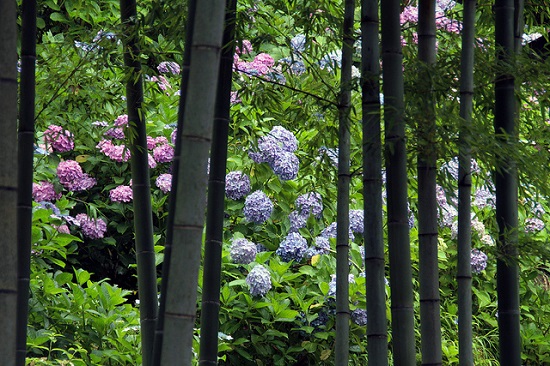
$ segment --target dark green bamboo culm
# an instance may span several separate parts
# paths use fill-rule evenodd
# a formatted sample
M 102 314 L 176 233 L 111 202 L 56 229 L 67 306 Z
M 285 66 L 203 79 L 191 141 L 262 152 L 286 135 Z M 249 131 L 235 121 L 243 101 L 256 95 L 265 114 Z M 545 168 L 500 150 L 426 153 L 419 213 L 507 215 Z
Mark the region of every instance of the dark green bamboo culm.
M 388 366 L 388 347 L 386 305 L 384 248 L 382 206 L 382 181 L 381 177 L 382 165 L 380 105 L 380 73 L 379 24 L 379 0 L 363 0 L 361 6 L 362 62 L 361 66 L 362 82 L 362 112 L 363 134 L 363 179 L 365 259 L 366 277 L 366 299 L 368 320 L 367 325 L 367 351 L 370 365 Z
M 458 190 L 458 237 L 457 252 L 458 262 L 457 271 L 458 293 L 458 308 L 459 362 L 460 366 L 473 366 L 472 331 L 472 297 L 471 248 L 471 147 L 470 143 L 471 137 L 471 125 L 473 105 L 474 83 L 473 71 L 474 65 L 475 21 L 476 0 L 463 0 L 463 16 L 460 88 L 460 116 L 462 121 L 459 136 L 459 167 Z
M 497 59 L 499 71 L 496 76 L 495 87 L 494 127 L 496 140 L 503 148 L 497 149 L 494 178 L 496 193 L 496 215 L 499 232 L 497 244 L 497 283 L 500 362 L 504 366 L 521 365 L 521 351 L 519 289 L 518 252 L 517 246 L 518 242 L 518 182 L 516 162 L 511 156 L 510 147 L 517 144 L 516 107 L 514 92 L 515 77 L 509 73 L 513 61 L 514 45 L 514 33 L 515 5 L 513 0 L 496 0 L 494 8 L 495 12 L 495 37 L 497 49 Z
M 436 47 L 435 0 L 419 0 L 418 41 L 418 57 L 419 61 L 418 88 L 421 97 L 419 118 L 417 118 L 418 128 L 417 134 L 419 142 L 417 164 L 418 186 L 418 216 L 420 319 L 422 365 L 441 365 L 442 360 L 440 309 L 438 254 L 438 209 L 436 193 L 436 176 L 437 146 L 435 106 L 433 91 L 432 75 L 436 61 Z
M 404 112 L 404 87 L 401 42 L 401 30 L 400 19 L 401 5 L 399 0 L 383 0 L 381 4 L 381 15 L 384 109 L 386 175 L 387 195 L 387 217 L 391 296 L 392 332 L 392 342 L 394 365 L 411 366 L 416 365 L 412 277 L 408 216 L 407 165 Z
M 201 329 L 199 365 L 217 365 L 220 298 L 221 276 L 221 269 L 225 196 L 225 183 L 228 135 L 230 119 L 230 105 L 233 67 L 236 9 L 237 0 L 228 0 L 225 21 L 222 52 L 220 62 L 220 70 L 213 130 L 208 187 L 208 195 L 204 260 L 202 301 L 201 314 Z
M 17 200 L 17 229 L 18 265 L 17 331 L 16 335 L 17 351 L 17 366 L 25 366 L 27 346 L 26 347 L 30 272 L 30 257 L 32 241 L 31 237 L 32 229 L 32 195 L 34 144 L 35 94 L 36 33 L 36 0 L 23 0 L 22 4 L 21 27 L 21 60 L 19 120 L 17 138 L 18 149 Z
M 155 258 L 153 232 L 150 179 L 148 161 L 145 118 L 142 107 L 143 99 L 143 90 L 141 70 L 139 40 L 139 30 L 137 20 L 136 0 L 120 0 L 121 18 L 123 28 L 124 58 L 126 70 L 126 91 L 129 137 L 129 147 L 131 154 L 131 162 L 135 239 L 137 266 L 138 292 L 140 301 L 140 317 L 142 344 L 142 366 L 151 366 L 152 352 L 158 306 Z
M 353 61 L 354 35 L 354 18 L 355 0 L 345 0 L 344 5 L 342 60 L 339 103 L 339 125 L 337 203 L 336 278 L 336 329 L 335 366 L 347 366 L 349 362 L 349 321 L 350 317 L 349 302 L 349 205 L 350 165 L 350 126 L 352 65 Z
M 181 157 L 181 144 L 180 133 L 176 134 L 174 156 L 171 168 L 172 176 L 172 180 L 171 184 L 174 189 L 170 192 L 169 197 L 168 213 L 166 223 L 166 235 L 163 253 L 163 259 L 160 301 L 153 348 L 153 366 L 160 366 L 162 344 L 164 335 L 164 323 L 165 303 L 168 280 L 169 269 L 171 260 L 171 252 L 173 240 L 173 229 L 175 210 L 177 202 L 177 197 L 175 187 L 177 187 L 180 157 Z M 178 112 L 177 131 L 183 131 L 183 120 L 185 109 L 185 104 L 189 74 L 191 45 L 193 30 L 193 24 L 196 5 L 196 0 L 190 0 L 188 3 L 187 18 L 185 29 L 185 41 L 183 59 L 183 63 L 181 69 L 181 79 L 180 96 Z
M 181 156 L 177 187 L 172 187 L 178 193 L 178 202 L 175 209 L 172 250 L 169 269 L 164 318 L 164 333 L 161 356 L 161 365 L 190 365 L 193 357 L 192 349 L 197 301 L 197 292 L 205 214 L 207 176 L 207 162 L 211 145 L 212 130 L 217 89 L 225 8 L 225 0 L 197 1 L 194 22 L 193 39 L 191 47 L 189 78 L 185 107 L 183 128 L 179 132 L 181 140 Z
M 17 206 L 18 202 L 17 189 L 17 71 L 17 31 L 16 24 L 17 14 L 15 1 L 0 1 L 0 129 L 0 191 L 0 211 L 2 218 L 0 249 L 0 309 L 2 309 L 0 316 L 0 365 L 7 366 L 16 366 L 16 324 L 17 314 L 18 270 L 17 265 L 18 259 L 17 234 Z

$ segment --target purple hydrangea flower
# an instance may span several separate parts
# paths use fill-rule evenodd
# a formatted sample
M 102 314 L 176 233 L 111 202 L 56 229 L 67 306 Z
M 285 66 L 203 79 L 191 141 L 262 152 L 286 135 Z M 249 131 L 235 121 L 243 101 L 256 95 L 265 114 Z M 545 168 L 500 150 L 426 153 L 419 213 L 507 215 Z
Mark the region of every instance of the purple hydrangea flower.
M 296 137 L 289 131 L 281 126 L 276 126 L 272 128 L 269 134 L 270 137 L 275 139 L 283 150 L 289 152 L 293 152 L 297 150 L 298 146 L 298 141 Z
M 226 180 L 225 191 L 226 195 L 229 199 L 236 200 L 240 199 L 247 195 L 250 192 L 251 188 L 250 180 L 248 176 L 240 171 L 231 171 L 226 176 Z
M 176 75 L 180 74 L 180 66 L 178 63 L 170 61 L 163 61 L 157 66 L 157 70 L 162 73 L 170 73 L 174 75 Z
M 124 127 L 128 125 L 128 117 L 125 113 L 124 115 L 120 115 L 115 119 L 114 124 L 117 127 Z
M 32 195 L 34 200 L 37 202 L 48 201 L 52 201 L 61 198 L 61 193 L 56 193 L 54 187 L 53 183 L 46 181 L 42 181 L 39 183 L 33 183 Z
M 146 136 L 147 145 L 147 149 L 149 150 L 153 150 L 156 146 L 156 143 L 155 138 L 154 138 L 150 136 Z
M 108 136 L 119 140 L 123 140 L 125 138 L 124 129 L 120 127 L 114 127 L 116 128 L 111 128 L 104 133 L 105 136 Z
M 244 213 L 245 218 L 250 222 L 258 223 L 262 223 L 266 221 L 270 216 L 273 210 L 273 204 L 266 194 L 258 190 L 249 195 L 245 200 Z
M 364 231 L 364 211 L 362 210 L 350 210 L 349 213 L 349 221 L 351 230 L 355 233 L 363 233 Z
M 257 253 L 257 248 L 255 244 L 248 240 L 243 238 L 233 239 L 230 249 L 230 255 L 233 262 L 239 264 L 248 264 L 254 261 Z
M 299 196 L 295 202 L 296 209 L 300 211 L 302 215 L 307 215 L 305 216 L 313 215 L 317 218 L 320 218 L 323 208 L 322 199 L 320 194 L 316 192 L 310 192 Z
M 172 175 L 170 174 L 161 174 L 156 180 L 156 186 L 161 189 L 162 192 L 165 193 L 169 192 L 171 189 L 172 179 Z
M 79 163 L 73 160 L 67 160 L 59 162 L 57 169 L 57 174 L 60 182 L 64 187 L 70 191 L 77 191 L 86 190 L 92 187 L 96 184 L 96 180 L 85 173 L 83 173 L 82 169 L 79 164 Z
M 249 287 L 250 294 L 253 296 L 265 296 L 272 286 L 269 272 L 264 266 L 260 265 L 256 265 L 248 274 L 245 280 Z
M 133 192 L 131 187 L 126 185 L 122 185 L 115 188 L 110 191 L 110 197 L 111 201 L 116 202 L 131 202 L 133 198 Z
M 496 201 L 494 193 L 489 189 L 485 187 L 479 189 L 477 189 L 475 193 L 475 197 L 473 202 L 471 203 L 481 209 L 488 206 L 489 207 L 494 209 L 495 207 L 495 203 Z
M 79 224 L 82 230 L 83 234 L 87 237 L 91 239 L 98 239 L 103 238 L 107 228 L 107 226 L 104 220 L 100 218 L 94 219 L 89 217 L 84 213 L 76 215 L 75 219 Z
M 152 169 L 156 168 L 157 164 L 157 163 L 151 154 L 148 154 L 148 166 L 151 170 Z
M 283 181 L 296 179 L 299 168 L 299 159 L 292 153 L 282 151 L 282 153 L 270 164 L 275 174 Z
M 367 313 L 365 309 L 356 309 L 351 312 L 350 316 L 352 321 L 356 324 L 360 326 L 366 326 L 367 324 Z
M 306 43 L 306 36 L 302 34 L 299 34 L 295 36 L 290 41 L 293 52 L 301 53 L 301 52 L 305 51 Z
M 280 126 L 274 126 L 267 136 L 261 137 L 258 141 L 258 151 L 250 151 L 249 155 L 254 162 L 259 163 L 267 162 L 273 167 L 276 161 L 280 159 L 281 153 L 286 152 L 291 153 L 297 150 L 298 142 L 295 136 L 291 132 Z
M 238 45 L 236 48 L 235 53 L 238 54 L 248 54 L 252 52 L 253 50 L 253 48 L 251 42 L 248 40 L 243 40 L 242 43 L 242 51 L 241 49 Z
M 74 149 L 74 137 L 72 133 L 67 130 L 65 130 L 61 127 L 56 125 L 50 125 L 44 132 L 44 140 L 47 144 L 51 146 L 54 151 L 61 152 L 65 152 L 70 151 Z
M 153 156 L 156 161 L 160 163 L 167 163 L 172 161 L 174 157 L 174 148 L 171 146 L 167 144 L 163 144 L 158 146 L 153 149 Z
M 537 218 L 529 218 L 525 220 L 525 230 L 528 232 L 537 232 L 542 230 L 545 226 L 544 222 L 541 219 Z
M 472 272 L 476 274 L 478 274 L 486 268 L 488 259 L 487 255 L 478 249 L 472 249 L 471 254 L 471 260 Z
M 302 215 L 302 213 L 298 211 L 293 211 L 289 214 L 290 226 L 290 232 L 296 232 L 300 229 L 305 227 L 307 222 L 308 216 Z
M 330 245 L 329 238 L 319 236 L 314 239 L 314 245 L 308 248 L 305 254 L 305 258 L 310 258 L 314 256 L 315 255 L 322 255 L 327 254 L 329 253 L 331 248 Z
M 276 254 L 280 256 L 283 261 L 288 262 L 292 260 L 300 262 L 304 256 L 305 253 L 308 248 L 306 239 L 302 237 L 299 233 L 292 232 L 280 243 L 279 247 L 276 251 Z
M 170 136 L 170 140 L 173 145 L 177 144 L 176 143 L 177 132 L 177 128 L 175 128 L 172 132 Z

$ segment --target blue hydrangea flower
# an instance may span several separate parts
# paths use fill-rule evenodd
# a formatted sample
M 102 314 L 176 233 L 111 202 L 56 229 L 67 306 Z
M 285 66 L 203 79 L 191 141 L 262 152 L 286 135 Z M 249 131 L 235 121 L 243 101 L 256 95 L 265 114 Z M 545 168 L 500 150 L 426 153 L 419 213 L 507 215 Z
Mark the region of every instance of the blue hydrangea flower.
M 356 309 L 351 312 L 350 316 L 352 321 L 356 324 L 360 326 L 364 326 L 367 325 L 367 313 L 365 309 Z
M 297 157 L 292 153 L 282 151 L 280 155 L 270 164 L 275 174 L 283 181 L 296 179 L 299 168 L 299 161 Z
M 257 253 L 264 252 L 266 252 L 270 250 L 262 244 L 256 244 Z
M 297 211 L 293 211 L 289 214 L 290 226 L 290 232 L 296 232 L 300 229 L 305 227 L 307 222 L 308 217 L 301 214 L 301 212 Z
M 302 215 L 307 217 L 312 214 L 317 218 L 320 218 L 323 208 L 322 199 L 320 194 L 316 192 L 310 192 L 299 196 L 295 202 L 296 209 L 300 211 Z
M 239 264 L 248 264 L 255 260 L 257 252 L 257 248 L 255 244 L 246 239 L 243 238 L 233 239 L 230 249 L 230 255 L 233 262 Z
M 285 151 L 289 152 L 293 152 L 297 150 L 298 146 L 298 141 L 296 137 L 289 131 L 281 126 L 273 127 L 268 136 L 275 139 L 279 143 L 281 148 Z
M 349 221 L 352 232 L 359 233 L 363 233 L 364 231 L 364 211 L 362 210 L 350 210 L 349 213 Z
M 329 283 L 329 290 L 327 295 L 330 296 L 336 296 L 336 275 L 334 274 L 332 275 L 331 276 L 331 280 Z M 353 283 L 355 280 L 355 278 L 353 274 L 349 274 L 348 277 L 348 281 L 349 283 Z
M 225 192 L 228 198 L 233 200 L 237 200 L 245 196 L 250 192 L 251 188 L 250 180 L 248 176 L 240 171 L 232 171 L 226 175 L 226 179 Z
M 324 229 L 322 231 L 320 235 L 320 236 L 328 238 L 336 238 L 337 236 L 337 224 L 336 222 L 332 222 L 331 224 Z M 349 231 L 349 239 L 353 241 L 355 237 L 350 226 Z
M 287 64 L 289 66 L 288 71 L 293 74 L 295 75 L 299 75 L 303 74 L 306 70 L 305 64 L 304 63 L 299 57 L 299 56 L 292 57 L 294 58 L 287 57 L 279 60 L 279 62 Z
M 245 280 L 249 287 L 250 294 L 253 296 L 265 296 L 272 286 L 269 272 L 264 266 L 260 265 L 256 265 L 248 274 Z
M 305 51 L 306 45 L 306 36 L 302 34 L 299 34 L 295 36 L 290 41 L 293 52 L 295 52 L 300 53 Z
M 273 204 L 266 194 L 258 190 L 246 197 L 244 208 L 244 215 L 246 219 L 250 222 L 258 223 L 262 223 L 266 221 L 270 216 L 273 210 Z
M 314 241 L 314 245 L 308 248 L 304 256 L 307 258 L 311 258 L 315 255 L 319 255 L 328 254 L 330 251 L 330 243 L 328 238 L 319 236 L 317 237 L 316 237 Z
M 472 249 L 471 254 L 471 260 L 472 272 L 476 274 L 478 274 L 486 268 L 488 259 L 487 255 L 478 249 Z
M 288 235 L 280 244 L 278 249 L 276 250 L 276 254 L 280 256 L 283 261 L 288 262 L 292 260 L 299 262 L 301 261 L 308 247 L 306 239 L 302 237 L 299 233 L 293 232 Z

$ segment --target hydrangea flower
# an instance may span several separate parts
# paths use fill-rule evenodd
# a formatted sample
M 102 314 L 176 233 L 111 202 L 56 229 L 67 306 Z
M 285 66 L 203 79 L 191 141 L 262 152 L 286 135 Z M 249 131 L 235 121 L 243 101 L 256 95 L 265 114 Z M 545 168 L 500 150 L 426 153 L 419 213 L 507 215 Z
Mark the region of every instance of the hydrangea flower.
M 478 274 L 486 268 L 488 259 L 487 255 L 478 249 L 472 249 L 471 254 L 471 262 L 472 272 L 476 274 Z
M 331 276 L 331 280 L 329 283 L 329 290 L 327 294 L 329 296 L 336 296 L 336 275 L 334 274 L 332 275 Z M 348 277 L 348 281 L 349 283 L 353 283 L 355 280 L 355 278 L 353 274 L 349 274 Z
M 277 159 L 274 160 L 271 166 L 275 174 L 283 181 L 296 179 L 299 168 L 299 161 L 297 157 L 292 153 L 287 152 L 283 151 L 281 155 L 279 155 Z
M 124 145 L 115 145 L 109 140 L 103 139 L 98 143 L 97 147 L 101 152 L 112 160 L 118 162 L 125 162 L 129 160 L 131 156 L 129 149 Z
M 128 124 L 128 117 L 125 113 L 124 115 L 120 115 L 115 119 L 114 124 L 117 127 L 126 127 Z
M 273 210 L 273 204 L 266 194 L 258 190 L 249 195 L 245 200 L 244 213 L 245 218 L 250 222 L 258 223 L 262 223 L 266 221 L 270 216 Z
M 308 216 L 313 214 L 316 218 L 320 218 L 323 208 L 322 199 L 320 194 L 316 192 L 309 192 L 299 196 L 295 201 L 295 205 L 296 209 L 300 211 L 302 215 Z
M 540 231 L 544 228 L 545 224 L 544 223 L 541 219 L 537 218 L 529 218 L 525 220 L 525 230 L 528 232 L 536 232 Z
M 103 238 L 107 228 L 107 226 L 104 220 L 100 218 L 93 219 L 89 217 L 84 213 L 76 215 L 75 219 L 79 224 L 82 230 L 83 234 L 87 237 L 91 239 L 98 239 Z
M 336 238 L 337 236 L 337 224 L 336 222 L 332 222 L 331 224 L 324 229 L 322 231 L 320 235 L 320 236 L 328 238 Z M 352 240 L 355 238 L 350 226 L 349 231 L 349 239 Z
M 52 201 L 61 198 L 61 193 L 56 193 L 54 187 L 53 183 L 46 181 L 42 181 L 38 183 L 33 183 L 32 195 L 34 200 L 37 202 L 48 201 Z
M 153 149 L 153 156 L 155 160 L 156 161 L 160 163 L 167 163 L 172 161 L 174 157 L 174 148 L 171 146 L 167 144 L 161 144 Z
M 304 256 L 307 258 L 311 258 L 315 255 L 320 255 L 327 254 L 329 253 L 331 248 L 330 245 L 329 238 L 319 236 L 314 239 L 314 245 L 308 248 Z
M 152 169 L 156 168 L 157 164 L 157 162 L 156 162 L 151 154 L 148 154 L 148 166 L 151 170 Z
M 365 309 L 356 309 L 351 312 L 350 316 L 352 321 L 356 324 L 360 326 L 366 326 L 367 324 L 367 313 Z
M 308 248 L 306 239 L 296 232 L 292 232 L 280 243 L 279 247 L 276 251 L 276 254 L 279 255 L 284 262 L 288 262 L 292 260 L 300 262 L 304 256 L 305 253 Z
M 349 213 L 349 221 L 351 230 L 355 233 L 363 233 L 364 231 L 364 211 L 362 210 L 350 210 Z
M 67 225 L 65 224 L 63 224 L 59 226 L 52 225 L 59 233 L 68 234 L 70 234 L 70 231 Z
M 239 264 L 248 264 L 254 261 L 257 253 L 257 248 L 255 244 L 248 240 L 243 238 L 239 238 L 237 239 L 233 239 L 230 249 L 230 255 L 233 262 Z
M 147 149 L 149 150 L 153 150 L 156 146 L 156 143 L 155 138 L 154 138 L 150 136 L 146 136 L 147 145 Z
M 250 180 L 248 176 L 240 171 L 231 171 L 226 176 L 226 180 L 225 191 L 226 195 L 229 199 L 236 200 L 240 199 L 247 195 L 250 192 L 251 188 Z
M 250 294 L 253 296 L 265 296 L 272 286 L 269 272 L 264 266 L 260 265 L 256 265 L 248 274 L 245 280 L 249 287 Z
M 306 45 L 306 36 L 302 34 L 298 34 L 292 38 L 290 42 L 293 52 L 295 52 L 300 53 L 305 51 Z
M 120 127 L 116 127 L 114 128 L 110 128 L 110 129 L 106 131 L 104 135 L 107 136 L 120 140 L 122 140 L 125 138 L 124 129 Z
M 235 52 L 237 55 L 244 54 L 248 54 L 252 52 L 253 51 L 253 47 L 250 41 L 248 40 L 243 40 L 242 43 L 242 51 L 241 48 L 238 46 L 237 45 Z
M 110 190 L 110 197 L 111 201 L 116 202 L 131 202 L 133 198 L 133 192 L 131 187 L 126 185 L 122 185 Z
M 290 232 L 296 232 L 300 229 L 305 227 L 307 222 L 308 217 L 304 215 L 302 215 L 302 213 L 298 211 L 293 211 L 289 214 L 290 226 Z
M 60 126 L 54 125 L 50 125 L 44 132 L 44 139 L 45 143 L 49 145 L 54 151 L 59 152 L 66 152 L 70 151 L 74 149 L 74 137 L 72 133 L 67 130 L 65 130 Z
M 79 164 L 79 163 L 73 160 L 67 160 L 59 162 L 57 169 L 57 174 L 60 182 L 64 187 L 70 191 L 79 191 L 88 189 L 92 187 L 96 184 L 96 180 L 85 173 L 83 173 L 82 169 Z
M 155 183 L 158 188 L 164 193 L 170 192 L 171 188 L 172 180 L 172 176 L 173 175 L 165 173 L 167 174 L 162 174 L 157 178 Z
M 157 66 L 157 70 L 162 73 L 172 73 L 170 74 L 176 75 L 180 74 L 181 69 L 179 64 L 175 62 L 169 61 L 163 61 Z

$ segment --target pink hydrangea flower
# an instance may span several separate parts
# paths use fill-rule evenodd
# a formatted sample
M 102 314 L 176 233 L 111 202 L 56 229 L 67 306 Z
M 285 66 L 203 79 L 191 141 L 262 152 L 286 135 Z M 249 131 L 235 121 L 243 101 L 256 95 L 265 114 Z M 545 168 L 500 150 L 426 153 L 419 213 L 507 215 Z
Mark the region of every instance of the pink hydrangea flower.
M 78 214 L 75 218 L 79 224 L 82 230 L 82 233 L 87 237 L 91 239 L 98 239 L 103 238 L 105 233 L 107 229 L 107 225 L 105 221 L 100 218 L 94 219 L 89 217 L 85 214 Z
M 160 136 L 155 138 L 155 144 L 158 145 L 164 144 L 168 144 L 168 140 L 167 138 L 163 136 Z
M 131 186 L 122 185 L 110 190 L 110 197 L 111 201 L 116 202 L 131 202 L 133 198 L 133 192 Z
M 174 154 L 174 148 L 171 146 L 167 144 L 163 144 L 154 148 L 153 153 L 154 160 L 160 163 L 165 163 L 170 162 L 173 160 Z
M 59 162 L 57 169 L 57 174 L 60 182 L 64 187 L 70 191 L 77 191 L 86 190 L 92 187 L 97 183 L 96 180 L 85 173 L 83 173 L 82 169 L 77 161 L 71 160 L 68 160 Z
M 148 165 L 150 169 L 152 169 L 156 168 L 157 164 L 157 163 L 151 154 L 148 154 Z
M 148 136 L 146 137 L 147 141 L 147 149 L 149 150 L 153 150 L 156 146 L 155 138 L 151 137 L 152 136 Z
M 70 231 L 67 225 L 65 224 L 58 226 L 54 226 L 54 228 L 56 228 L 59 233 L 70 234 Z
M 172 174 L 161 174 L 156 180 L 156 185 L 162 192 L 166 193 L 170 191 L 171 191 L 172 178 Z
M 65 130 L 61 127 L 56 125 L 50 125 L 44 132 L 44 140 L 46 144 L 51 146 L 54 151 L 61 152 L 65 152 L 70 151 L 74 149 L 74 137 L 72 133 L 67 130 Z
M 121 140 L 125 138 L 124 129 L 119 127 L 115 127 L 117 128 L 112 128 L 106 131 L 105 134 L 107 136 L 113 137 L 113 138 Z
M 177 132 L 177 128 L 175 128 L 172 132 L 170 138 L 171 138 L 171 142 L 174 146 L 176 142 Z
M 96 147 L 104 154 L 111 159 L 118 162 L 125 162 L 129 160 L 131 155 L 129 149 L 124 145 L 115 145 L 109 140 L 102 139 Z
M 46 181 L 42 181 L 39 183 L 33 183 L 33 188 L 32 193 L 33 199 L 37 202 L 48 201 L 52 201 L 61 198 L 61 193 L 56 193 L 54 187 L 53 183 Z
M 180 66 L 179 64 L 175 62 L 171 62 L 163 61 L 157 66 L 157 70 L 162 73 L 170 73 L 174 75 L 176 75 L 180 74 Z
M 242 54 L 250 54 L 253 50 L 253 48 L 251 42 L 248 40 L 243 40 L 242 43 L 242 51 L 241 48 L 238 46 L 236 47 L 235 54 L 239 55 Z

